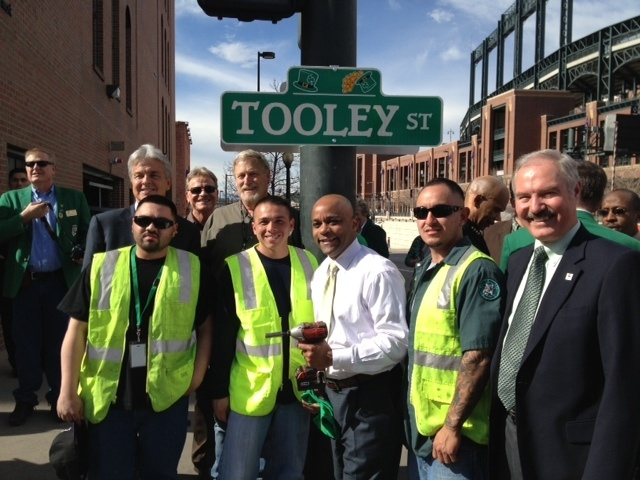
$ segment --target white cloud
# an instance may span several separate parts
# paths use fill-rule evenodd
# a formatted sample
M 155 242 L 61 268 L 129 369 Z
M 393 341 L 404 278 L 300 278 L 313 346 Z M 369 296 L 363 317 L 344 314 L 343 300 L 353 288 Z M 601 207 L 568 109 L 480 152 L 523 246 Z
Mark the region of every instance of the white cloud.
M 402 7 L 399 1 L 400 0 L 388 0 L 388 4 L 391 9 L 394 10 L 400 10 Z
M 456 61 L 467 57 L 467 54 L 461 51 L 456 45 L 452 45 L 441 53 L 440 56 L 441 59 L 446 62 L 452 61 Z
M 245 68 L 253 67 L 256 63 L 258 57 L 256 57 L 258 49 L 246 43 L 235 41 L 230 42 L 222 42 L 217 45 L 209 47 L 208 51 L 222 59 L 233 64 L 239 65 Z
M 438 23 L 450 22 L 454 17 L 453 13 L 449 11 L 444 10 L 440 9 L 435 9 L 428 13 L 428 16 Z
M 184 15 L 203 14 L 203 10 L 202 9 L 195 0 L 175 0 L 175 14 L 177 18 Z
M 215 65 L 213 61 L 208 65 L 201 60 L 194 58 L 187 57 L 176 52 L 175 66 L 177 75 L 185 75 L 194 79 L 205 80 L 218 86 L 225 89 L 240 90 L 252 90 L 256 75 L 252 72 L 245 75 L 239 75 L 238 72 L 232 71 L 221 65 Z

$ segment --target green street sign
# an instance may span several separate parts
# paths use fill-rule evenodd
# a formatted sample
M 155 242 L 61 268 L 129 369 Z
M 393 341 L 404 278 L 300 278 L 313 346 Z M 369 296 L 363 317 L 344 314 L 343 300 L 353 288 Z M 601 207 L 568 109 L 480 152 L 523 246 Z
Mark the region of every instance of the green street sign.
M 224 150 L 235 151 L 247 148 L 262 150 L 296 150 L 299 145 L 356 146 L 361 151 L 384 152 L 405 147 L 434 146 L 442 143 L 443 107 L 442 99 L 438 97 L 385 96 L 381 92 L 381 74 L 378 70 L 369 68 L 293 67 L 288 70 L 287 91 L 283 93 L 269 92 L 224 92 L 221 98 L 221 145 Z

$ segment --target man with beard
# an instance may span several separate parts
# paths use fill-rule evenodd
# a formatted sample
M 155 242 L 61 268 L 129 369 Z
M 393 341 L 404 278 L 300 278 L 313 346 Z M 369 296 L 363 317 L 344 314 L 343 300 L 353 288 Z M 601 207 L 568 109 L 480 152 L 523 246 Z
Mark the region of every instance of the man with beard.
M 196 255 L 168 246 L 177 232 L 177 212 L 174 203 L 162 196 L 150 195 L 140 201 L 133 217 L 132 228 L 135 245 L 96 254 L 58 308 L 71 317 L 62 349 L 62 385 L 58 408 L 59 417 L 68 422 L 88 421 L 88 478 L 105 479 L 133 479 L 177 478 L 177 467 L 187 434 L 188 395 L 200 384 L 208 365 L 211 345 L 210 288 Z

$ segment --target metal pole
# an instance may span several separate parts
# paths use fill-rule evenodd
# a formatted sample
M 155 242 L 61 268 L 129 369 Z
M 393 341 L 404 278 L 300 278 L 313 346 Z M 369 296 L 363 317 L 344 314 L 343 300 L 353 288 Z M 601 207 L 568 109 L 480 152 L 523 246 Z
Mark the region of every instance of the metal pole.
M 357 0 L 304 0 L 301 18 L 301 64 L 312 66 L 331 66 L 356 67 Z M 355 202 L 355 165 L 356 147 L 305 146 L 300 149 L 300 177 L 301 219 L 304 245 L 319 259 L 325 258 L 313 239 L 310 225 L 313 205 L 321 196 L 332 193 L 340 194 Z
M 291 165 L 286 163 L 285 165 L 286 171 L 286 198 L 289 202 L 291 200 L 290 183 L 290 171 Z
M 228 205 L 228 186 L 227 182 L 228 174 L 225 174 L 225 205 Z
M 260 60 L 261 56 L 259 50 L 257 53 L 257 91 L 260 92 Z

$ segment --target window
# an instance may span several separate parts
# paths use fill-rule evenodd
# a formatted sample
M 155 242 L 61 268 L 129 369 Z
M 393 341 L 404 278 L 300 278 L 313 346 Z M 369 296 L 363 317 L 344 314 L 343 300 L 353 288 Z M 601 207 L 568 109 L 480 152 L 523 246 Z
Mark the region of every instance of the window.
M 93 0 L 93 65 L 97 72 L 102 76 L 103 72 L 104 57 L 103 20 L 103 0 Z

